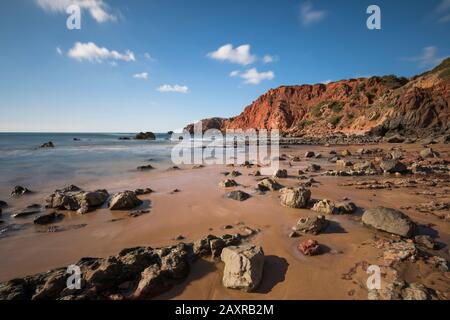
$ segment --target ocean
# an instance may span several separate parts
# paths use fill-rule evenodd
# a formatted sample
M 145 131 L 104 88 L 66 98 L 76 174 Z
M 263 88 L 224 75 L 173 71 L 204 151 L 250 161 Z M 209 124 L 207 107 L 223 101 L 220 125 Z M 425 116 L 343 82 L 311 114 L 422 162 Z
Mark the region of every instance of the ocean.
M 170 140 L 170 135 L 163 133 L 156 134 L 156 140 L 133 140 L 134 133 L 0 133 L 0 198 L 6 198 L 14 186 L 22 185 L 33 189 L 48 185 L 59 185 L 64 186 L 73 180 L 80 181 L 84 177 L 90 180 L 105 177 L 124 177 L 131 172 L 136 171 L 137 166 L 149 164 L 169 162 L 172 147 L 176 142 Z M 39 148 L 44 142 L 52 141 L 56 148 Z M 129 137 L 131 140 L 119 140 L 119 137 Z

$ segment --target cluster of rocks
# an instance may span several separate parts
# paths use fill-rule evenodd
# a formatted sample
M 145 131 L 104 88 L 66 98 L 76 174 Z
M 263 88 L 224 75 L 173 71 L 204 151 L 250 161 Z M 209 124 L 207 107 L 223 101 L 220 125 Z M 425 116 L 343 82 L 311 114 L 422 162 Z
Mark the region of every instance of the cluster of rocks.
M 109 193 L 105 190 L 89 191 L 84 191 L 75 185 L 71 185 L 67 187 L 60 190 L 56 190 L 50 195 L 46 199 L 47 207 L 56 209 L 76 211 L 82 214 L 92 211 L 101 206 L 106 202 L 109 197 Z
M 134 139 L 139 140 L 155 140 L 156 138 L 155 134 L 151 132 L 141 132 L 135 135 Z
M 44 143 L 39 147 L 42 148 L 54 148 L 55 146 L 53 142 L 51 141 Z
M 137 247 L 122 250 L 119 254 L 105 258 L 83 258 L 75 264 L 81 271 L 80 289 L 68 287 L 69 274 L 66 268 L 59 268 L 47 272 L 21 278 L 14 279 L 0 284 L 0 300 L 96 300 L 100 299 L 115 300 L 145 299 L 153 297 L 168 290 L 174 285 L 185 279 L 192 268 L 192 264 L 196 259 L 209 256 L 217 260 L 221 259 L 225 264 L 223 279 L 224 287 L 249 291 L 256 289 L 262 278 L 264 261 L 264 253 L 261 247 L 248 244 L 243 246 L 242 242 L 251 235 L 244 235 L 237 234 L 218 237 L 210 235 L 193 243 L 180 243 L 176 245 L 159 248 L 143 247 Z

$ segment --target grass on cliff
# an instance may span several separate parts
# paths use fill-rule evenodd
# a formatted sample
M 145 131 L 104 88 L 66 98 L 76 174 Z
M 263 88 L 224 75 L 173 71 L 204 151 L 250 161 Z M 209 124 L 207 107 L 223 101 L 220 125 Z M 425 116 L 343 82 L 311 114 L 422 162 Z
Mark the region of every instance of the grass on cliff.
M 341 121 L 342 117 L 343 116 L 332 116 L 334 117 L 330 117 L 328 120 L 328 122 L 334 126 L 335 126 Z
M 308 120 L 303 120 L 299 122 L 298 127 L 299 129 L 303 129 L 308 126 L 314 123 L 314 121 Z

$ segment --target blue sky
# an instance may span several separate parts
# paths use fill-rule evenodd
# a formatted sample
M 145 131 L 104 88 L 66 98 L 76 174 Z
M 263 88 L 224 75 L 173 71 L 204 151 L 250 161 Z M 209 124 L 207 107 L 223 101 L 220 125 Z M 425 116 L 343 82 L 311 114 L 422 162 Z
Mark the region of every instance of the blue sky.
M 213 116 L 229 117 L 239 114 L 245 107 L 270 88 L 286 85 L 323 82 L 347 78 L 388 74 L 412 76 L 432 67 L 450 53 L 450 0 L 418 1 L 313 0 L 309 1 L 279 0 L 151 0 L 147 1 L 101 0 L 86 2 L 82 0 L 17 0 L 0 2 L 0 131 L 93 132 L 132 132 L 144 130 L 162 132 L 179 128 L 192 121 Z M 72 2 L 81 5 L 81 30 L 68 30 L 66 26 L 67 15 L 64 9 Z M 375 3 L 381 8 L 381 30 L 368 30 L 366 8 Z

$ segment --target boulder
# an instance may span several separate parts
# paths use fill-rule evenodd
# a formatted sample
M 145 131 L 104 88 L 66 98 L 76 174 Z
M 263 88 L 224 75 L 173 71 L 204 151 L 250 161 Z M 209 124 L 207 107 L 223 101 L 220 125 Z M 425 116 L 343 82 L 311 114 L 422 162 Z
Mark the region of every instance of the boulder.
M 237 177 L 242 175 L 239 171 L 235 170 L 234 170 L 229 174 L 233 177 Z
M 416 224 L 407 216 L 400 211 L 394 209 L 382 207 L 379 207 L 371 209 L 365 211 L 362 217 L 362 222 L 367 226 L 369 226 L 379 230 L 398 235 L 404 237 L 411 237 L 416 230 Z
M 362 161 L 364 162 L 360 162 L 353 165 L 353 169 L 359 171 L 364 171 L 369 169 L 373 169 L 375 168 L 374 164 L 370 161 Z
M 341 150 L 340 155 L 344 157 L 349 156 L 353 155 L 352 154 L 348 149 L 346 149 L 342 151 Z
M 302 218 L 298 221 L 296 225 L 292 229 L 297 232 L 308 234 L 312 234 L 316 235 L 323 231 L 328 227 L 329 223 L 327 219 L 323 216 L 319 215 L 320 216 Z
M 276 181 L 270 178 L 266 178 L 258 182 L 258 183 L 256 188 L 261 191 L 275 191 L 279 190 L 283 188 L 283 186 Z
M 338 202 L 336 203 L 332 201 L 327 199 L 322 199 L 324 200 L 317 201 L 312 208 L 312 210 L 322 214 L 331 215 L 347 214 L 351 214 L 355 212 L 356 210 L 356 206 L 354 203 L 347 201 Z
M 338 166 L 345 167 L 349 167 L 353 165 L 353 163 L 351 161 L 347 160 L 336 160 L 336 165 Z
M 307 170 L 309 172 L 316 172 L 321 170 L 321 166 L 317 164 L 311 163 L 313 164 L 309 164 Z
M 311 158 L 315 156 L 315 153 L 312 151 L 308 151 L 305 153 L 305 157 L 307 158 Z
M 222 181 L 219 184 L 220 187 L 226 188 L 238 186 L 237 182 L 235 180 L 229 179 L 227 179 Z
M 32 192 L 28 189 L 24 187 L 20 186 L 15 186 L 12 192 L 11 191 L 11 196 L 18 197 L 27 194 L 31 193 Z
M 273 175 L 274 178 L 287 178 L 288 176 L 287 170 L 283 169 L 278 169 Z
M 155 168 L 151 165 L 146 165 L 142 166 L 138 166 L 137 169 L 139 171 L 147 171 L 152 170 Z
M 401 162 L 397 160 L 384 160 L 380 165 L 381 169 L 385 172 L 392 173 L 403 173 L 407 172 L 407 167 Z
M 121 192 L 114 194 L 109 202 L 109 209 L 112 210 L 129 210 L 134 208 L 142 204 L 143 202 L 139 199 L 137 197 L 135 193 L 131 191 L 123 191 L 125 192 Z
M 300 187 L 291 187 L 289 188 L 284 188 L 280 190 L 280 194 L 281 204 L 284 206 L 294 208 L 304 208 L 306 207 L 311 196 L 311 190 Z
M 262 278 L 264 263 L 264 253 L 261 247 L 253 245 L 246 245 L 244 246 L 233 246 L 222 249 L 221 259 L 225 264 L 224 272 L 222 281 L 224 286 L 228 288 L 237 289 L 249 292 L 253 291 L 259 284 Z
M 7 202 L 3 201 L 0 200 L 0 208 L 4 208 L 8 206 Z
M 427 235 L 418 235 L 414 237 L 414 241 L 415 243 L 428 249 L 435 250 L 439 248 L 438 244 L 429 236 Z
M 298 250 L 304 254 L 305 255 L 312 256 L 320 254 L 320 247 L 319 243 L 315 240 L 314 240 L 309 239 L 304 241 L 298 245 Z
M 63 218 L 64 216 L 63 214 L 59 214 L 56 212 L 51 212 L 53 213 L 45 214 L 43 215 L 38 217 L 34 220 L 34 224 L 43 225 L 53 223 Z
M 249 194 L 240 190 L 235 190 L 237 191 L 233 191 L 227 194 L 227 197 L 234 200 L 239 201 L 244 201 L 251 197 Z
M 402 151 L 398 149 L 395 149 L 391 151 L 390 154 L 391 159 L 395 160 L 399 160 L 403 159 L 403 153 Z
M 58 209 L 73 210 L 73 211 L 80 210 L 80 212 L 85 213 L 94 210 L 94 209 L 103 205 L 109 197 L 109 193 L 105 190 L 97 190 L 92 192 L 88 191 L 83 191 L 79 188 L 72 185 L 61 190 L 55 190 L 55 192 L 48 196 L 46 200 L 47 204 L 47 207 L 52 208 Z
M 135 137 L 136 140 L 155 140 L 156 138 L 156 136 L 151 132 L 139 132 Z

